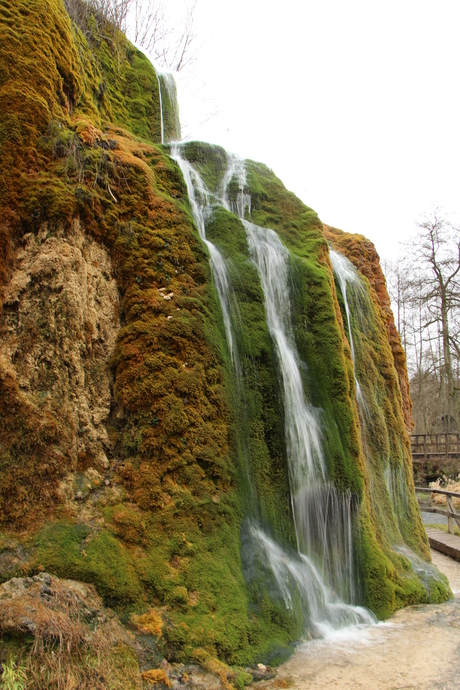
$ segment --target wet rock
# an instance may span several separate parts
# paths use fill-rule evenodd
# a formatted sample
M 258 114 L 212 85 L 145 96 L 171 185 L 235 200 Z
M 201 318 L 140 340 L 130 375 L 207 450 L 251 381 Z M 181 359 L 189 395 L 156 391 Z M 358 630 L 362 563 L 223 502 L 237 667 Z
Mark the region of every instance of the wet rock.
M 271 679 L 275 677 L 275 671 L 270 667 L 260 663 L 253 667 L 249 667 L 244 670 L 251 675 L 254 682 L 262 681 Z

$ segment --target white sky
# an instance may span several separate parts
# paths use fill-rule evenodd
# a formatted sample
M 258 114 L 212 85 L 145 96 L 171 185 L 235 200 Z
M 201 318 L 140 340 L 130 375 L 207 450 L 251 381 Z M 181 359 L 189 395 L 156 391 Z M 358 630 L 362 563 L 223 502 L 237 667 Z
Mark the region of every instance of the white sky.
M 199 139 L 219 144 L 234 153 L 266 163 L 303 201 L 316 210 L 323 221 L 347 231 L 362 233 L 374 242 L 382 258 L 395 258 L 400 250 L 398 242 L 414 233 L 416 220 L 435 205 L 441 205 L 454 222 L 460 220 L 460 106 L 459 83 L 460 53 L 460 0 L 285 0 L 275 3 L 254 0 L 197 0 L 195 24 L 200 50 L 192 73 L 180 78 L 179 103 L 184 136 L 188 139 Z

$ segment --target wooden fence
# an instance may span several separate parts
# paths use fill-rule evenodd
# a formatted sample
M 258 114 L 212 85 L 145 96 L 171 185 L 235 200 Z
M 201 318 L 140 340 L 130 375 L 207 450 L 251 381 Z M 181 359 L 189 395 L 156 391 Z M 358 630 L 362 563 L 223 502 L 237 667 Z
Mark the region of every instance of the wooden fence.
M 415 434 L 411 436 L 411 447 L 413 460 L 418 461 L 444 457 L 449 458 L 460 458 L 460 434 L 456 433 L 440 433 L 438 434 Z
M 419 501 L 420 509 L 424 512 L 435 513 L 443 515 L 448 518 L 448 532 L 453 535 L 454 533 L 455 522 L 460 530 L 460 513 L 456 512 L 453 503 L 453 497 L 460 498 L 460 493 L 439 489 L 415 487 L 416 494 L 418 492 L 436 493 L 444 495 L 446 496 L 447 509 L 441 505 L 440 506 L 431 504 L 428 506 Z

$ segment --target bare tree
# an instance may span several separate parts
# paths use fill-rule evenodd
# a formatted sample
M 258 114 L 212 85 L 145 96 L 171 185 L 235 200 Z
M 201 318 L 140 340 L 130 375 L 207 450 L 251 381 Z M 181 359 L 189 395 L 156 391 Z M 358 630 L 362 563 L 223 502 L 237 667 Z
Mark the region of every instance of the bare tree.
M 103 25 L 110 25 L 125 33 L 127 26 L 127 18 L 133 0 L 64 0 L 64 4 L 70 17 L 79 27 L 87 37 L 91 35 L 94 29 L 88 21 L 90 16 L 94 16 L 97 21 L 97 27 L 99 31 Z
M 195 49 L 196 35 L 194 28 L 194 19 L 197 0 L 190 0 L 185 4 L 183 17 L 178 21 L 168 16 L 165 5 L 165 0 L 131 0 L 131 7 L 128 24 L 130 28 L 128 32 L 135 42 L 150 53 L 159 67 L 178 72 L 189 66 L 194 62 L 196 53 Z
M 134 0 L 131 9 L 131 34 L 135 43 L 142 46 L 148 52 L 152 52 L 159 43 L 165 40 L 171 30 L 167 28 L 165 20 L 165 11 L 163 2 L 156 0 Z
M 457 419 L 457 389 L 454 376 L 453 357 L 460 355 L 460 344 L 458 340 L 458 330 L 455 334 L 452 329 L 460 303 L 460 286 L 459 282 L 460 262 L 460 229 L 445 220 L 437 209 L 424 222 L 419 224 L 421 231 L 421 243 L 415 252 L 429 272 L 424 297 L 429 316 L 427 327 L 435 325 L 438 332 L 439 353 L 441 381 L 447 386 L 447 411 L 448 417 L 447 430 L 451 417 Z
M 105 27 L 114 27 L 124 33 L 151 55 L 160 68 L 173 71 L 180 71 L 194 63 L 196 55 L 195 43 L 197 37 L 194 28 L 194 19 L 197 0 L 185 0 L 183 15 L 178 19 L 167 14 L 167 0 L 63 0 L 68 14 L 88 38 L 94 35 L 94 26 L 88 19 L 95 16 L 97 33 L 103 36 Z
M 410 336 L 410 326 L 409 317 L 411 306 L 411 283 L 406 271 L 404 270 L 402 258 L 395 261 L 383 260 L 383 270 L 386 277 L 387 288 L 392 304 L 396 309 L 396 323 L 397 329 L 401 337 L 402 344 L 405 351 L 408 349 L 408 339 Z
M 411 376 L 411 384 L 415 419 L 423 420 L 424 431 L 430 431 L 429 426 L 438 422 L 446 432 L 460 421 L 458 400 L 460 357 L 460 229 L 445 218 L 440 209 L 434 209 L 431 214 L 425 216 L 418 225 L 419 233 L 406 247 L 406 255 L 398 267 L 398 272 L 389 282 L 393 289 L 393 299 L 397 306 L 399 327 L 405 347 Z

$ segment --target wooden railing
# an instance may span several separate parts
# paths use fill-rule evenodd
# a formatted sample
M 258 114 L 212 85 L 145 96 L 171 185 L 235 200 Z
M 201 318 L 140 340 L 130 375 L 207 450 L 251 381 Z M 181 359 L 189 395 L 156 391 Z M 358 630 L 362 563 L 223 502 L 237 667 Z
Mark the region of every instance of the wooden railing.
M 448 530 L 450 534 L 454 534 L 455 522 L 460 530 L 460 513 L 456 513 L 453 503 L 453 497 L 460 498 L 460 493 L 448 491 L 442 489 L 415 487 L 416 492 L 438 493 L 446 496 L 447 510 L 442 507 L 434 506 L 433 505 L 427 506 L 419 502 L 420 508 L 423 512 L 436 513 L 447 517 L 448 521 Z
M 411 444 L 412 456 L 414 460 L 427 459 L 431 456 L 460 457 L 460 434 L 456 433 L 441 433 L 439 434 L 415 434 L 410 436 Z

